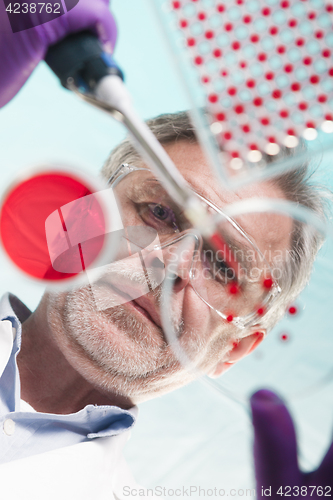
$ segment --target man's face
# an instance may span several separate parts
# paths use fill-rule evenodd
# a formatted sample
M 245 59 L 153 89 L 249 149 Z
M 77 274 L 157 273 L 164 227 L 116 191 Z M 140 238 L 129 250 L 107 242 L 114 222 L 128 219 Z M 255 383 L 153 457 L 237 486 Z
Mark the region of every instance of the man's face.
M 107 390 L 111 390 L 127 397 L 134 403 L 141 401 L 182 386 L 190 380 L 191 376 L 177 359 L 162 330 L 160 308 L 164 304 L 160 285 L 144 296 L 110 308 L 96 308 L 92 287 L 86 286 L 79 289 L 59 294 L 47 295 L 48 318 L 55 338 L 63 353 L 78 372 L 88 380 Z M 232 325 L 224 321 L 200 299 L 186 277 L 179 276 L 175 283 L 172 300 L 172 321 L 184 347 L 205 371 L 212 371 L 218 362 L 226 360 L 239 331 Z M 278 187 L 268 183 L 257 184 L 236 192 L 230 192 L 221 188 L 212 173 L 199 146 L 184 140 L 165 146 L 167 152 L 185 178 L 195 191 L 221 208 L 238 200 L 254 197 L 284 198 Z M 288 249 L 292 224 L 287 218 L 272 214 L 256 214 L 250 219 L 244 219 L 243 228 L 256 243 L 262 252 Z M 135 283 L 135 271 L 120 263 L 118 272 L 120 278 L 127 282 L 132 278 Z M 168 264 L 168 251 L 164 256 L 164 263 Z

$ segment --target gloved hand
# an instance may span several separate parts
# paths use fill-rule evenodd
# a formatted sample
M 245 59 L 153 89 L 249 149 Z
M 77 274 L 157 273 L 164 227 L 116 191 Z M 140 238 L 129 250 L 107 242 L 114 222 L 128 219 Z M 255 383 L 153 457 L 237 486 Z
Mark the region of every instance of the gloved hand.
M 21 24 L 25 23 L 31 26 L 33 22 L 35 27 L 13 33 L 3 0 L 0 0 L 0 108 L 9 102 L 21 88 L 37 65 L 45 56 L 49 46 L 56 43 L 71 33 L 87 30 L 91 30 L 100 40 L 106 52 L 112 53 L 114 48 L 117 35 L 116 25 L 113 17 L 109 10 L 109 0 L 80 0 L 71 10 L 52 20 L 44 8 L 42 13 L 24 14 L 11 14 L 12 23 L 17 19 Z M 37 1 L 25 0 L 28 5 L 35 3 L 39 9 Z M 68 6 L 74 1 L 65 0 Z M 20 2 L 21 11 L 24 5 Z M 45 23 L 37 26 L 37 22 Z M 16 18 L 12 16 L 22 16 Z
M 314 472 L 304 473 L 299 470 L 297 459 L 297 446 L 295 430 L 291 417 L 282 400 L 273 392 L 266 390 L 260 390 L 251 397 L 252 418 L 254 429 L 254 456 L 258 498 L 266 498 L 271 491 L 271 500 L 280 500 L 286 496 L 304 498 L 313 500 L 323 497 L 333 497 L 333 442 L 320 465 Z

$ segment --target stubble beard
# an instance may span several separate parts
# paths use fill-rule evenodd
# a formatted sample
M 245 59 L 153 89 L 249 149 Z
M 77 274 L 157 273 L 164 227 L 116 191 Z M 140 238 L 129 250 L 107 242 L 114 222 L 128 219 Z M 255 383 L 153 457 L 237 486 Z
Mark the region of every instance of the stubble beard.
M 161 329 L 143 320 L 136 314 L 131 312 L 128 307 L 115 303 L 114 308 L 108 297 L 105 309 L 97 308 L 92 289 L 93 284 L 65 293 L 53 294 L 49 296 L 49 319 L 54 329 L 62 328 L 64 334 L 74 350 L 79 351 L 94 367 L 95 384 L 100 384 L 107 390 L 112 390 L 124 396 L 153 395 L 162 394 L 189 382 L 198 375 L 189 370 L 187 366 L 182 365 L 169 342 L 165 338 Z M 170 319 L 173 326 L 174 337 L 179 339 L 186 338 L 186 351 L 192 359 L 204 352 L 207 347 L 202 331 L 190 332 L 185 328 L 182 316 L 179 311 Z M 143 283 L 140 275 L 126 266 L 117 265 L 117 275 L 139 285 Z M 161 286 L 157 286 L 150 294 L 159 309 L 163 299 Z M 187 356 L 180 356 L 183 363 Z
M 107 390 L 111 386 L 118 394 L 129 396 L 148 393 L 150 390 L 159 392 L 159 387 L 172 387 L 161 392 L 168 392 L 175 385 L 180 386 L 179 379 L 189 381 L 193 378 L 180 363 L 172 348 L 165 339 L 161 330 L 156 326 L 147 324 L 144 320 L 140 320 L 137 314 L 129 312 L 128 307 L 121 305 L 110 306 L 104 310 L 97 310 L 91 284 L 69 292 L 49 295 L 49 320 L 55 330 L 61 327 L 72 347 L 83 354 L 101 374 L 99 382 L 103 381 L 103 385 Z M 162 289 L 159 285 L 150 293 L 159 308 L 162 301 Z M 184 330 L 184 323 L 182 318 L 173 321 L 174 329 L 177 336 L 181 336 Z M 132 273 L 130 277 L 133 282 L 141 280 L 139 276 Z M 123 267 L 123 274 L 129 279 L 129 270 Z M 118 269 L 118 273 L 122 273 L 122 269 Z

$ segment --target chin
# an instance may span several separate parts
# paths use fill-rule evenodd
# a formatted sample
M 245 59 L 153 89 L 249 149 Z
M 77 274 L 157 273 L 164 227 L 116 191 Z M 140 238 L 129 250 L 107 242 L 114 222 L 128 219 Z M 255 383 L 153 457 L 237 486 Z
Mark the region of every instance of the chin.
M 178 360 L 172 348 L 165 340 L 162 330 L 149 316 L 133 305 L 127 304 L 104 310 L 96 310 L 89 287 L 83 287 L 74 291 L 48 296 L 48 320 L 52 327 L 55 340 L 66 359 L 81 376 L 96 388 L 105 393 L 116 394 L 128 399 L 135 404 L 167 393 L 191 382 L 198 374 L 190 373 Z M 179 339 L 184 341 L 187 351 L 205 358 L 203 353 L 207 352 L 201 327 L 197 332 L 186 328 Z M 206 372 L 209 368 L 201 359 L 200 368 Z

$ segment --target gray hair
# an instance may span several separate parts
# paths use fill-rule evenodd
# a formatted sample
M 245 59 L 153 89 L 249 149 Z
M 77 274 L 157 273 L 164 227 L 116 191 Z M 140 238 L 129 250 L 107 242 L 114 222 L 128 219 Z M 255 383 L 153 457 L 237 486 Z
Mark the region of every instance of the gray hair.
M 293 302 L 309 281 L 313 264 L 317 254 L 324 241 L 324 237 L 307 225 L 295 220 L 292 236 L 291 249 L 288 253 L 288 257 L 283 263 L 280 277 L 277 281 L 281 287 L 282 291 L 273 306 L 261 320 L 259 324 L 269 332 L 283 316 L 289 304 Z M 303 163 L 293 170 L 279 175 L 269 181 L 280 188 L 286 199 L 304 206 L 313 211 L 316 216 L 324 220 L 329 218 L 329 203 L 332 199 L 331 194 L 326 188 L 312 182 L 307 161 Z M 164 114 L 147 121 L 147 124 L 162 145 L 183 140 L 193 143 L 197 142 L 195 130 L 188 113 L 186 111 L 172 114 Z M 111 152 L 102 169 L 103 176 L 108 179 L 122 163 L 126 163 L 141 166 L 144 162 L 127 137 Z M 295 153 L 286 148 L 279 154 L 289 156 Z

